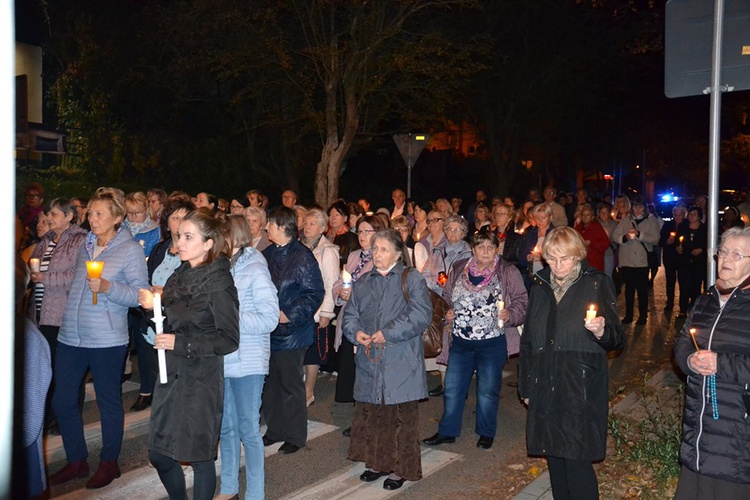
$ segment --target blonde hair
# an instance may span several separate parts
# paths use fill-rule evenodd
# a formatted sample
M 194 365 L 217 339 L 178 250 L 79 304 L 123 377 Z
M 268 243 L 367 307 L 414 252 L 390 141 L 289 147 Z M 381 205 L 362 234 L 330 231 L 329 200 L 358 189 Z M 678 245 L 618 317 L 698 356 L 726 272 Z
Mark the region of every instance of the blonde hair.
M 125 204 L 126 210 L 129 206 L 131 207 L 136 206 L 144 211 L 148 218 L 153 218 L 154 215 L 150 209 L 147 196 L 142 192 L 138 192 L 130 193 L 125 196 Z
M 542 248 L 542 254 L 546 261 L 552 251 L 559 253 L 565 256 L 574 256 L 580 261 L 586 258 L 587 253 L 585 244 L 580 234 L 572 228 L 565 226 L 561 226 L 552 230 L 545 236 Z

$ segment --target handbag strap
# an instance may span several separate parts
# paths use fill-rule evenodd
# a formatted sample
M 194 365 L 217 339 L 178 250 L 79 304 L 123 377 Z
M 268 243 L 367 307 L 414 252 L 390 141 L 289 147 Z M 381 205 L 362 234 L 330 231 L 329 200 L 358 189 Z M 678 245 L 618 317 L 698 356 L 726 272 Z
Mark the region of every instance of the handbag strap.
M 410 300 L 410 298 L 406 285 L 409 269 L 408 267 L 405 267 L 402 273 L 401 280 L 401 282 L 402 292 L 407 303 L 408 304 Z

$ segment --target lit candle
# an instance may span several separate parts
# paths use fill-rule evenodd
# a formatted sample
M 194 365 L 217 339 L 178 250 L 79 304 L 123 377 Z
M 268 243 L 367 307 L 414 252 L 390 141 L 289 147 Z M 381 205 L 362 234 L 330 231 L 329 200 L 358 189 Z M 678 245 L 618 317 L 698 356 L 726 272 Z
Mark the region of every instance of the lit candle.
M 690 328 L 689 332 L 691 336 L 693 342 L 696 349 L 696 351 L 700 351 L 700 349 L 697 343 L 696 336 L 695 338 L 696 330 L 695 328 Z
M 670 237 L 674 238 L 674 236 L 675 238 L 677 233 L 675 232 L 670 232 Z
M 40 259 L 38 258 L 31 258 L 29 261 L 29 266 L 31 271 L 35 273 L 39 272 L 40 270 Z
M 505 305 L 504 300 L 500 299 L 501 300 L 497 300 L 496 306 L 497 304 L 498 317 L 498 321 L 497 323 L 499 328 L 503 328 L 504 326 L 504 322 L 500 317 L 500 313 L 505 309 Z
M 163 325 L 164 317 L 162 313 L 161 300 L 161 294 L 155 293 L 153 300 L 153 307 L 154 315 L 153 319 L 155 326 L 155 331 L 156 335 L 163 334 Z M 157 349 L 160 384 L 167 384 L 167 373 L 165 349 Z
M 88 260 L 90 261 L 86 261 L 86 266 L 89 279 L 100 279 L 103 269 L 104 262 L 100 261 L 92 261 Z M 93 293 L 92 305 L 97 305 L 97 293 Z
M 594 304 L 591 304 L 589 308 L 586 312 L 586 320 L 587 322 L 597 317 L 597 312 L 596 308 Z
M 684 236 L 680 236 L 679 239 L 679 243 L 682 244 L 684 239 Z
M 342 274 L 342 279 L 343 283 L 342 284 L 343 288 L 347 289 L 352 287 L 352 277 L 350 273 L 343 269 Z

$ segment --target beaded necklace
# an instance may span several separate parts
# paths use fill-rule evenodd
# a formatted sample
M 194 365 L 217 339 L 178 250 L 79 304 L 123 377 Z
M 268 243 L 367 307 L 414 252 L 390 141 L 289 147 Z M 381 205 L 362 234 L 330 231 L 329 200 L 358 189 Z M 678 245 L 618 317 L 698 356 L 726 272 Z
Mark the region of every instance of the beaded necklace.
M 713 375 L 708 376 L 709 398 L 711 402 L 712 410 L 712 416 L 714 420 L 719 420 L 718 402 L 716 392 L 716 374 L 711 374 Z

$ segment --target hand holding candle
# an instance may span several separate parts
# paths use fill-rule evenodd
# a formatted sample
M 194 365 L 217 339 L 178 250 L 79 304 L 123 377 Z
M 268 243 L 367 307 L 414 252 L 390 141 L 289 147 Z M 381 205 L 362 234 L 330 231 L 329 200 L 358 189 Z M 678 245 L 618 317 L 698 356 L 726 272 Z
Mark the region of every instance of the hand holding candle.
M 161 295 L 157 293 L 153 295 L 153 305 L 155 330 L 156 336 L 163 334 L 163 325 L 164 317 L 162 313 L 161 300 Z M 166 357 L 164 348 L 157 348 L 159 374 L 160 384 L 166 384 L 168 379 L 167 374 Z
M 351 274 L 344 269 L 342 272 L 342 286 L 345 288 L 351 288 L 353 283 Z
M 586 312 L 586 320 L 587 322 L 597 317 L 597 312 L 596 308 L 594 304 L 591 304 L 589 308 Z
M 103 270 L 104 262 L 100 261 L 92 261 L 88 260 L 90 261 L 86 261 L 86 266 L 89 279 L 101 279 L 101 275 Z M 92 304 L 97 305 L 97 294 L 95 291 L 93 294 Z
M 505 304 L 504 300 L 501 299 L 496 302 L 497 307 L 498 317 L 497 324 L 499 328 L 504 328 L 504 322 L 502 318 L 501 317 L 502 312 L 505 310 Z
M 40 272 L 40 259 L 38 258 L 31 258 L 29 261 L 29 267 L 31 271 L 32 272 L 36 273 Z
M 589 308 L 586 312 L 586 316 L 584 324 L 585 328 L 591 332 L 597 339 L 601 339 L 604 333 L 604 328 L 606 323 L 604 316 L 597 316 L 597 312 L 595 304 L 591 304 Z

